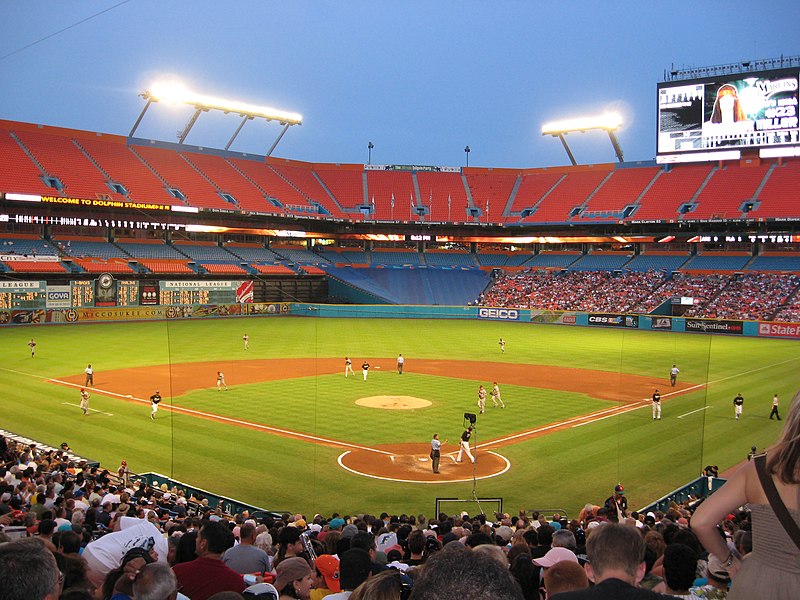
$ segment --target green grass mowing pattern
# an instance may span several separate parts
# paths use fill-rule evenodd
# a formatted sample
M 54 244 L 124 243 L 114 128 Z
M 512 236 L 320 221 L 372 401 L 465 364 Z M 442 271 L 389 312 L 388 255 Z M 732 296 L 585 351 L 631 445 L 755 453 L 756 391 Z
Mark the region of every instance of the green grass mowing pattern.
M 772 393 L 780 393 L 784 415 L 797 388 L 800 345 L 793 341 L 489 322 L 341 319 L 257 318 L 238 319 L 16 328 L 3 329 L 0 344 L 4 359 L 0 390 L 6 402 L 0 426 L 54 445 L 68 440 L 77 451 L 112 467 L 125 457 L 135 470 L 155 470 L 221 493 L 272 508 L 309 511 L 431 511 L 436 496 L 469 498 L 472 482 L 439 485 L 403 484 L 368 479 L 342 471 L 335 462 L 341 451 L 161 410 L 155 424 L 148 417 L 150 407 L 93 394 L 90 407 L 114 414 L 83 417 L 77 407 L 77 391 L 39 379 L 79 373 L 91 361 L 97 371 L 152 364 L 260 358 L 352 357 L 357 367 L 362 358 L 386 357 L 383 372 L 373 371 L 367 383 L 333 375 L 237 387 L 234 373 L 226 373 L 233 390 L 219 393 L 213 387 L 174 399 L 175 403 L 336 438 L 370 444 L 428 440 L 434 430 L 455 445 L 463 412 L 475 412 L 475 381 L 413 374 L 416 357 L 568 366 L 663 377 L 662 393 L 670 391 L 666 374 L 674 361 L 681 367 L 681 380 L 712 384 L 664 402 L 664 420 L 653 423 L 648 403 L 631 412 L 501 448 L 513 468 L 503 476 L 477 482 L 478 496 L 503 496 L 506 509 L 562 507 L 575 513 L 585 501 L 601 502 L 618 480 L 627 486 L 632 507 L 643 504 L 695 477 L 706 463 L 724 468 L 739 462 L 752 444 L 762 449 L 777 438 L 782 423 L 767 420 Z M 478 441 L 556 421 L 606 403 L 575 394 L 500 384 L 508 409 L 490 409 L 480 421 Z M 413 412 L 376 410 L 353 405 L 353 388 L 360 387 L 371 394 L 404 394 L 433 399 L 433 406 Z M 745 397 L 744 419 L 733 420 L 732 398 L 740 391 Z M 397 352 L 406 355 L 408 373 L 400 377 L 391 370 Z M 36 358 L 31 359 L 25 342 L 32 336 L 38 341 Z M 246 330 L 251 338 L 250 351 L 243 351 L 241 336 Z M 506 354 L 499 353 L 497 338 L 507 340 Z
M 176 400 L 181 406 L 335 440 L 370 446 L 380 444 L 427 442 L 435 431 L 455 444 L 462 431 L 464 412 L 478 413 L 475 381 L 407 373 L 400 376 L 394 371 L 381 370 L 370 374 L 366 383 L 361 376 L 345 378 L 341 375 L 327 375 L 230 387 L 228 392 L 219 392 L 214 388 L 192 392 Z M 561 420 L 607 408 L 615 404 L 582 395 L 528 387 L 507 385 L 501 389 L 507 408 L 494 408 L 489 399 L 485 415 L 480 415 L 481 438 L 487 440 L 519 432 L 520 423 L 525 423 L 527 428 L 542 426 L 555 420 Z M 430 400 L 431 406 L 410 410 L 391 410 L 357 405 L 356 401 L 362 398 L 381 395 L 404 395 Z

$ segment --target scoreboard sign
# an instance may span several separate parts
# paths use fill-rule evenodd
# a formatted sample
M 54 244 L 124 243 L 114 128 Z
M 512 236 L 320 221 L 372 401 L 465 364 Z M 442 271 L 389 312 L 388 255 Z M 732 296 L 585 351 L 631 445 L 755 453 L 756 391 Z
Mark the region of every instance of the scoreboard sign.
M 657 150 L 659 162 L 670 162 L 670 156 L 677 159 L 676 154 L 699 152 L 707 153 L 728 150 L 796 145 L 800 144 L 800 125 L 798 121 L 798 93 L 800 69 L 780 69 L 682 81 L 658 83 Z
M 47 286 L 45 281 L 0 281 L 0 309 L 36 309 L 41 308 L 45 300 Z

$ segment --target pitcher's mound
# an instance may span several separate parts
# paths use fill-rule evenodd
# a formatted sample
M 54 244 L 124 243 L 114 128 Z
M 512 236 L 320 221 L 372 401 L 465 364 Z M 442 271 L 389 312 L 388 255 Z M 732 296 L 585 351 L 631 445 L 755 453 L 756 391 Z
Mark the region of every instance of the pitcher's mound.
M 373 396 L 361 398 L 356 400 L 356 404 L 362 406 L 393 410 L 406 410 L 426 407 L 432 404 L 430 401 L 416 397 L 406 396 L 396 396 L 383 395 L 379 396 Z

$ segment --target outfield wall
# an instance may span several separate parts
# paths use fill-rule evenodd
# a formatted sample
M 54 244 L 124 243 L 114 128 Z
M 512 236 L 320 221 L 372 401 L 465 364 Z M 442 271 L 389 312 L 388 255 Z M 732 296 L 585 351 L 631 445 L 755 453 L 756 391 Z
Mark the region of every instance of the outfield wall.
M 443 319 L 479 320 L 663 331 L 800 339 L 800 323 L 783 323 L 726 319 L 705 319 L 656 315 L 638 315 L 606 313 L 594 313 L 466 306 L 388 305 L 342 305 L 291 303 L 246 303 L 173 306 L 72 308 L 68 309 L 0 310 L 0 325 L 26 325 L 111 322 L 146 320 L 161 320 L 255 316 L 284 316 L 332 318 Z

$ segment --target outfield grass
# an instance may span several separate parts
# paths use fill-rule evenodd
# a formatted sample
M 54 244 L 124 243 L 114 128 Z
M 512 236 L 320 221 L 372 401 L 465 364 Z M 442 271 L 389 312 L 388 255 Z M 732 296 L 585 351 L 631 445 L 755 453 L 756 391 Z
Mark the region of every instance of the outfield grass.
M 427 442 L 434 431 L 454 443 L 461 431 L 463 411 L 474 412 L 475 381 L 414 374 L 414 360 L 424 358 L 579 367 L 618 373 L 618 387 L 624 387 L 626 373 L 663 378 L 666 392 L 669 367 L 678 362 L 681 380 L 710 384 L 664 402 L 664 420 L 653 423 L 648 403 L 638 410 L 500 448 L 513 465 L 505 475 L 476 482 L 479 497 L 503 496 L 506 510 L 561 507 L 574 513 L 586 502 L 602 502 L 617 482 L 625 483 L 632 506 L 639 507 L 696 477 L 707 463 L 726 468 L 741 461 L 753 444 L 761 448 L 776 440 L 781 424 L 768 419 L 772 394 L 780 393 L 783 413 L 797 388 L 800 344 L 792 341 L 491 322 L 264 317 L 260 318 L 91 325 L 5 328 L 0 339 L 3 359 L 0 389 L 4 399 L 0 427 L 55 445 L 67 440 L 77 452 L 114 467 L 125 457 L 134 471 L 156 471 L 210 490 L 269 508 L 308 512 L 432 512 L 435 497 L 471 498 L 473 483 L 413 484 L 372 480 L 342 470 L 336 462 L 341 450 L 166 411 L 153 424 L 147 406 L 94 394 L 90 406 L 107 414 L 80 415 L 76 390 L 45 381 L 80 373 L 91 362 L 101 379 L 103 371 L 138 366 L 268 358 L 353 358 L 356 369 L 364 356 L 383 369 L 371 371 L 368 382 L 327 374 L 254 384 L 237 385 L 235 370 L 226 372 L 230 392 L 217 393 L 210 373 L 208 387 L 174 398 L 162 388 L 165 402 L 367 446 L 399 442 Z M 501 384 L 507 409 L 488 412 L 480 421 L 479 441 L 534 428 L 613 405 L 581 394 L 541 389 L 531 380 L 530 387 Z M 412 411 L 390 411 L 354 405 L 359 397 L 379 394 L 417 396 L 431 400 L 431 406 Z M 744 419 L 733 420 L 732 398 L 740 391 L 745 398 Z M 400 351 L 407 359 L 405 376 L 399 377 L 391 370 Z M 26 344 L 31 335 L 37 340 L 37 356 L 31 359 Z M 244 352 L 241 338 L 245 330 L 250 336 L 250 351 Z M 505 355 L 499 352 L 497 341 L 502 336 L 507 342 Z

